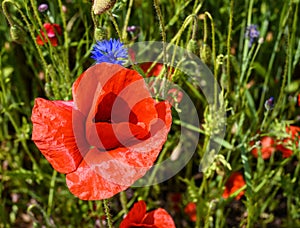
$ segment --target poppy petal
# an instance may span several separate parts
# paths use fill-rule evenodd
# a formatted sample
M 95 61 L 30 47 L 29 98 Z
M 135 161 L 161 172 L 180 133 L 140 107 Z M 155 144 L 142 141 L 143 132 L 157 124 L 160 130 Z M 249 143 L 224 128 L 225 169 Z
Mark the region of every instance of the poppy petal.
M 73 95 L 74 101 L 79 110 L 83 113 L 86 117 L 91 110 L 93 112 L 92 115 L 96 115 L 98 105 L 107 94 L 110 93 L 117 95 L 125 88 L 131 83 L 135 81 L 142 81 L 140 75 L 136 72 L 132 70 L 127 69 L 117 64 L 104 63 L 100 63 L 91 67 L 87 70 L 77 79 L 73 85 Z M 146 89 L 138 88 L 139 93 L 147 91 Z
M 36 40 L 37 44 L 42 46 L 43 45 L 45 44 L 44 40 L 46 39 L 42 38 L 40 38 L 42 37 L 38 35 L 36 38 Z
M 42 153 L 57 172 L 68 173 L 74 171 L 82 160 L 82 156 L 78 148 L 77 142 L 73 133 L 72 115 L 73 101 L 66 102 L 62 101 L 49 101 L 41 98 L 37 98 L 34 105 L 31 118 L 33 125 L 32 139 Z
M 109 198 L 118 193 L 127 189 L 130 185 L 122 185 L 111 182 L 108 177 L 102 177 L 99 173 L 99 169 L 107 169 L 111 175 L 115 175 L 113 171 L 117 171 L 116 167 L 112 167 L 106 166 L 108 160 L 113 158 L 106 152 L 102 152 L 93 147 L 86 155 L 82 161 L 77 169 L 73 172 L 66 175 L 66 182 L 68 187 L 72 194 L 83 200 L 96 200 Z
M 115 148 L 122 146 L 128 146 L 138 141 L 148 135 L 148 131 L 142 127 L 131 123 L 124 123 L 126 122 L 114 124 L 103 122 L 93 123 L 87 124 L 86 130 L 86 134 L 89 144 L 96 147 L 100 149 L 107 150 Z
M 101 89 L 110 78 L 123 68 L 120 65 L 107 63 L 99 63 L 89 68 L 83 73 L 80 76 L 74 83 L 72 88 L 73 98 L 75 104 L 78 109 L 82 112 L 84 116 L 87 116 L 92 106 L 95 96 L 104 93 Z
M 174 228 L 176 227 L 172 218 L 169 213 L 165 210 L 161 208 L 159 208 L 146 214 L 145 219 L 144 217 L 143 224 L 155 225 L 152 227 L 167 228 Z
M 120 225 L 120 228 L 127 228 L 131 227 L 135 225 L 142 224 L 142 222 L 146 213 L 146 203 L 142 200 L 141 200 L 134 204 L 134 205 L 130 211 L 128 213 Z
M 158 155 L 165 141 L 171 125 L 171 112 L 169 102 L 161 102 L 155 106 L 162 121 L 157 121 L 156 127 L 160 126 L 162 129 L 155 129 L 155 134 L 151 134 L 150 138 L 143 140 L 139 143 L 126 148 L 122 147 L 106 152 L 99 151 L 95 148 L 91 149 L 87 154 L 77 170 L 71 173 L 67 174 L 67 184 L 71 192 L 81 199 L 88 200 L 96 200 L 109 198 L 121 191 L 126 189 L 145 174 L 152 166 Z

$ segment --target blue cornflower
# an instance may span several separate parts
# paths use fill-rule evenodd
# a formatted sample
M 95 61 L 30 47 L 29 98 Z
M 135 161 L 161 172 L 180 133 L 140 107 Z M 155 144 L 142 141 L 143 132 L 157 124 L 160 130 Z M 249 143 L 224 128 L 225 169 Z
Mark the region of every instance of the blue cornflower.
M 94 46 L 92 51 L 91 52 L 91 58 L 92 58 L 98 63 L 106 62 L 111 63 L 122 65 L 124 63 L 128 56 L 128 52 L 127 48 L 125 48 L 123 43 L 119 40 L 113 39 L 108 40 L 98 41 L 97 42 Z
M 255 40 L 259 37 L 260 33 L 257 28 L 257 25 L 252 25 L 254 24 L 250 25 L 249 25 L 246 30 L 245 37 L 249 39 L 249 48 L 250 48 Z

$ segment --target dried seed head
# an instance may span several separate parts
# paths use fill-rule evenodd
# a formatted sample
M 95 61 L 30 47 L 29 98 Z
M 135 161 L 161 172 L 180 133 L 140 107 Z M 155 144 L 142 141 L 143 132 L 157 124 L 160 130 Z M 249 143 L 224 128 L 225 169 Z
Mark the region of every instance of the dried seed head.
M 95 15 L 96 14 L 101 14 L 109 9 L 113 7 L 116 2 L 116 0 L 94 0 L 92 9 Z
M 16 25 L 12 25 L 10 28 L 10 33 L 12 40 L 13 41 L 17 43 L 22 44 L 25 42 L 26 35 L 24 30 L 18 26 Z
M 202 61 L 206 64 L 210 65 L 212 60 L 212 53 L 211 49 L 206 43 L 202 43 L 202 45 L 200 45 L 200 57 Z

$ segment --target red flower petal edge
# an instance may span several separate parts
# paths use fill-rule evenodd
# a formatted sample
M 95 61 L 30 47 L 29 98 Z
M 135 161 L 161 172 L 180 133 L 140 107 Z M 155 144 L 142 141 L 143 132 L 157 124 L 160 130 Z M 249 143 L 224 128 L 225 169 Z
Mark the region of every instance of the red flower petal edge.
M 65 102 L 61 101 L 48 101 L 40 98 L 36 99 L 32 114 L 33 130 L 33 140 L 46 158 L 57 171 L 66 174 L 67 185 L 72 193 L 83 200 L 95 200 L 108 198 L 127 188 L 144 175 L 151 168 L 167 138 L 172 121 L 170 105 L 167 101 L 158 103 L 152 99 L 143 79 L 138 73 L 115 64 L 101 63 L 93 66 L 83 73 L 73 84 L 73 95 L 74 101 Z
M 172 218 L 168 213 L 168 212 L 161 208 L 159 208 L 150 212 L 146 213 L 146 203 L 143 201 L 138 201 L 129 212 L 120 225 L 120 228 L 140 227 L 163 228 L 175 228 L 175 224 Z
M 225 184 L 225 189 L 222 196 L 224 197 L 222 198 L 228 198 L 232 194 L 244 186 L 246 183 L 243 176 L 240 172 L 233 172 L 228 179 Z M 245 191 L 241 191 L 235 198 L 237 200 L 238 200 L 243 196 Z
M 51 164 L 56 171 L 63 173 L 68 173 L 76 170 L 83 158 L 73 133 L 72 120 L 72 111 L 75 104 L 71 101 L 67 102 L 59 101 L 50 101 L 40 98 L 36 98 L 31 119 L 33 124 L 32 139 L 42 153 Z M 77 132 L 82 132 L 82 130 Z
M 271 156 L 275 151 L 276 150 L 275 146 L 275 142 L 272 137 L 266 136 L 265 136 L 261 138 L 260 142 L 261 144 L 260 149 L 261 155 L 263 159 L 267 159 L 271 157 Z M 259 149 L 257 148 L 253 148 L 251 152 L 252 152 L 253 156 L 257 158 L 259 154 L 258 151 Z M 254 143 L 255 142 L 250 143 L 253 145 Z
M 299 127 L 291 125 L 287 127 L 286 128 L 286 133 L 290 136 L 280 140 L 276 140 L 273 138 L 269 136 L 263 136 L 260 140 L 260 148 L 261 154 L 263 159 L 269 159 L 274 152 L 277 151 L 281 152 L 283 158 L 287 158 L 291 156 L 293 153 L 292 149 L 289 149 L 293 144 L 297 146 L 300 138 L 300 127 Z M 251 150 L 251 151 L 254 157 L 258 158 L 258 148 L 255 148 Z M 254 141 L 251 141 L 250 144 L 251 146 L 254 145 Z
M 40 31 L 40 35 L 37 36 L 36 39 L 37 44 L 42 46 L 43 45 L 48 42 L 47 38 L 46 38 L 47 36 L 50 41 L 52 46 L 57 46 L 58 44 L 58 37 L 57 39 L 56 34 L 58 35 L 62 35 L 62 31 L 60 26 L 58 24 L 44 23 L 43 26 L 47 34 L 45 36 L 43 28 Z
M 184 211 L 189 217 L 191 221 L 196 222 L 197 217 L 196 204 L 194 202 L 190 202 L 185 206 Z

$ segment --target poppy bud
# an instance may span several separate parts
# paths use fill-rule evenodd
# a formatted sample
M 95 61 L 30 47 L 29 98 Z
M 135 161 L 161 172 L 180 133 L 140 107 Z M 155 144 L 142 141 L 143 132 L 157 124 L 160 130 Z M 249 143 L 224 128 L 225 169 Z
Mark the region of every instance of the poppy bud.
M 13 24 L 10 28 L 10 33 L 12 40 L 13 41 L 19 44 L 23 44 L 25 41 L 25 36 L 26 38 L 25 31 L 23 29 L 18 26 L 14 25 Z
M 203 43 L 200 47 L 200 57 L 202 61 L 206 64 L 210 64 L 211 62 L 212 56 L 211 52 L 211 48 L 205 43 Z
M 113 7 L 116 1 L 117 0 L 94 0 L 92 9 L 95 15 L 96 14 L 101 14 L 106 11 Z
M 199 45 L 198 45 L 196 40 L 191 39 L 191 41 L 190 39 L 187 45 L 187 50 L 197 55 L 199 52 Z
M 107 32 L 104 28 L 100 27 L 96 27 L 94 33 L 94 37 L 96 41 L 100 41 L 106 39 L 107 35 Z
M 265 101 L 265 107 L 267 111 L 269 111 L 273 109 L 274 107 L 274 99 L 275 98 L 271 97 L 269 99 Z

